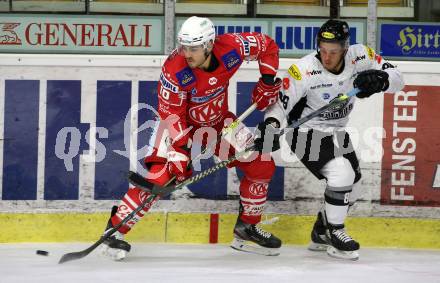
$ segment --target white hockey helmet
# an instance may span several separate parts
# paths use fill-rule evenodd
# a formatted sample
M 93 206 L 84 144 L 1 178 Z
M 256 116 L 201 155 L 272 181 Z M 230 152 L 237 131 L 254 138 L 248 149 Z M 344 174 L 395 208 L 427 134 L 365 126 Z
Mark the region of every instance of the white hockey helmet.
M 178 46 L 197 46 L 202 45 L 205 49 L 210 41 L 214 42 L 215 38 L 215 30 L 214 25 L 210 19 L 201 17 L 193 16 L 185 21 L 182 25 L 178 34 Z

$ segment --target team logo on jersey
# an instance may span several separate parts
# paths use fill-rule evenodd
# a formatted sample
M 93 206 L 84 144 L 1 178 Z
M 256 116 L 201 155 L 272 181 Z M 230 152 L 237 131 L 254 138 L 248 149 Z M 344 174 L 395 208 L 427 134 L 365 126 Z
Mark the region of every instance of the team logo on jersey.
M 289 67 L 288 72 L 295 80 L 301 80 L 302 78 L 301 74 L 298 68 L 295 64 L 293 64 Z
M 207 124 L 221 117 L 223 112 L 223 105 L 225 98 L 225 94 L 223 93 L 215 98 L 201 105 L 196 106 L 189 109 L 189 113 L 191 118 L 195 121 L 202 124 Z
M 350 101 L 348 100 L 347 100 L 334 106 L 320 114 L 321 119 L 326 120 L 331 120 L 340 119 L 346 117 L 350 113 L 353 108 L 353 104 L 348 102 Z M 328 103 L 331 103 L 338 98 L 334 98 Z M 339 97 L 343 95 L 341 92 L 338 96 Z
M 375 55 L 375 51 L 371 48 L 369 46 L 365 46 L 366 48 L 367 53 L 369 58 L 372 60 L 374 59 Z
M 255 196 L 266 196 L 268 189 L 268 183 L 252 183 L 249 188 L 250 193 Z
M 179 72 L 176 73 L 176 76 L 181 86 L 186 86 L 192 84 L 196 79 L 192 71 L 189 67 L 187 67 L 185 68 Z
M 215 85 L 217 82 L 218 81 L 216 77 L 211 77 L 210 79 L 209 77 L 208 83 L 211 85 Z
M 235 49 L 223 55 L 221 58 L 224 64 L 228 71 L 241 64 L 242 61 L 241 60 L 240 56 Z
M 322 70 L 313 70 L 311 71 L 306 71 L 306 75 L 308 76 L 312 76 L 322 74 Z
M 195 88 L 192 88 L 191 93 L 191 95 L 196 95 L 197 93 L 197 88 L 193 87 Z

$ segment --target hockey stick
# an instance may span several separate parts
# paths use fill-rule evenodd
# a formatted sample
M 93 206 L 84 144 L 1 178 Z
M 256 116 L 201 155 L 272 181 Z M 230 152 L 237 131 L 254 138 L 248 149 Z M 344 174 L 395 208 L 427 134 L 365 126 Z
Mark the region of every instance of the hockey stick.
M 86 249 L 78 252 L 73 252 L 65 254 L 61 257 L 58 263 L 59 264 L 70 261 L 82 258 L 86 256 L 90 253 L 101 244 L 109 237 L 125 224 L 133 218 L 135 214 L 141 211 L 144 207 L 146 205 L 153 200 L 157 196 L 150 195 L 150 197 L 145 200 L 134 210 L 129 214 L 117 225 L 111 229 L 110 229 L 103 234 L 98 241 L 97 241 L 92 245 Z
M 60 264 L 85 257 L 95 249 L 118 230 L 135 216 L 139 212 L 147 205 L 153 201 L 156 197 L 161 196 L 154 193 L 159 191 L 163 187 L 158 187 L 151 183 L 147 181 L 140 175 L 134 172 L 130 171 L 128 175 L 128 179 L 131 183 L 135 185 L 138 183 L 144 184 L 144 186 L 138 186 L 147 191 L 152 192 L 138 207 L 126 216 L 119 224 L 105 232 L 95 243 L 86 249 L 78 252 L 73 252 L 65 254 L 61 257 L 58 263 Z M 241 121 L 251 114 L 256 108 L 256 103 L 254 103 L 246 110 L 239 117 L 226 127 L 219 133 L 219 137 L 221 137 L 229 131 L 231 131 L 239 125 Z M 216 143 L 216 139 L 204 148 L 199 155 L 194 158 L 194 160 L 201 158 L 212 145 Z M 175 180 L 174 176 L 165 186 L 166 187 Z
M 196 175 L 195 175 L 176 185 L 171 185 L 163 187 L 155 187 L 141 176 L 134 172 L 129 172 L 129 177 L 128 175 L 129 182 L 136 186 L 151 190 L 153 195 L 165 196 L 183 187 L 199 181 L 200 180 L 225 167 L 229 164 L 245 155 L 251 151 L 256 151 L 256 145 L 254 144 L 226 160 L 220 162 Z M 297 121 L 280 131 L 279 136 L 285 135 L 288 131 L 291 131 L 308 121 L 322 113 L 328 109 L 346 101 L 353 96 L 360 92 L 359 88 L 354 88 L 348 93 L 339 97 L 331 102 Z

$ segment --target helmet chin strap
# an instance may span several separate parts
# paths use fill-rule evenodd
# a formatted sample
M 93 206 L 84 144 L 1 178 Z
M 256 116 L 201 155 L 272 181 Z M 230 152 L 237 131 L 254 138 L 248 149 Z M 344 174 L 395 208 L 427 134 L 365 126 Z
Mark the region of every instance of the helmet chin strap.
M 205 64 L 205 63 L 209 58 L 210 54 L 211 56 L 212 51 L 208 51 L 208 44 L 206 44 L 204 48 L 204 61 L 201 65 Z M 207 68 L 209 68 L 211 64 L 211 63 L 210 61 Z
M 206 47 L 204 50 L 205 61 L 206 61 L 211 53 L 210 51 L 209 53 Z

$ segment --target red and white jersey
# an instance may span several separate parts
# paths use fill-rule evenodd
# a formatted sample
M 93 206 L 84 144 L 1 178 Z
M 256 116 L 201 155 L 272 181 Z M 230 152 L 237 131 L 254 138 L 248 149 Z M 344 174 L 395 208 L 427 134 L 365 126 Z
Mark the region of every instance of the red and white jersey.
M 279 63 L 278 46 L 268 35 L 252 32 L 248 33 L 222 34 L 216 37 L 212 53 L 220 64 L 213 72 L 208 72 L 199 68 L 191 69 L 188 65 L 185 58 L 175 50 L 167 59 L 163 66 L 158 86 L 158 92 L 159 100 L 158 109 L 161 119 L 166 122 L 172 141 L 179 146 L 186 144 L 188 135 L 181 135 L 189 127 L 215 126 L 223 121 L 228 110 L 228 87 L 230 79 L 244 61 L 258 60 L 260 73 L 276 75 Z M 166 119 L 175 114 L 174 119 Z

